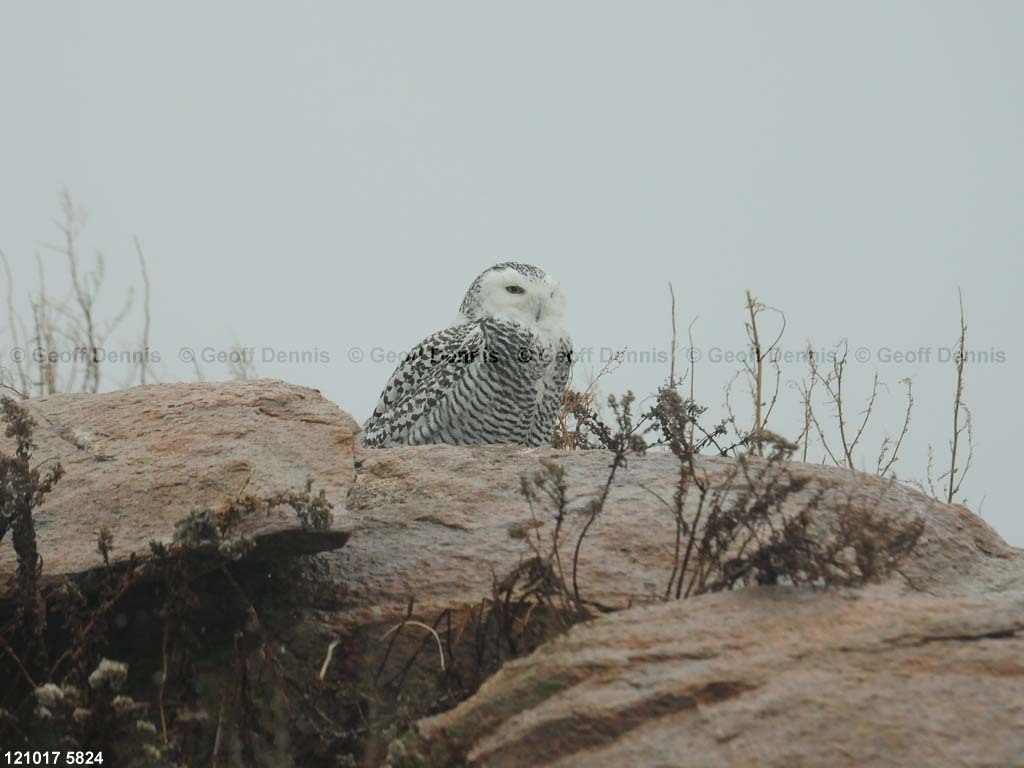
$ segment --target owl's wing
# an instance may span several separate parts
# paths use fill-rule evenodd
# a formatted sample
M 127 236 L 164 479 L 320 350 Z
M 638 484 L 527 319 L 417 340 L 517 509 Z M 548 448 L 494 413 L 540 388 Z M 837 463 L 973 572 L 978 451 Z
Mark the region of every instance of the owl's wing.
M 479 322 L 469 322 L 447 328 L 432 335 L 413 348 L 395 370 L 384 389 L 373 414 L 364 425 L 363 444 L 369 447 L 384 447 L 407 444 L 412 432 L 422 433 L 424 425 L 436 420 L 438 408 L 448 412 L 459 409 L 456 399 L 466 388 L 467 383 L 480 378 L 485 352 L 485 336 Z M 477 400 L 476 407 L 483 405 Z

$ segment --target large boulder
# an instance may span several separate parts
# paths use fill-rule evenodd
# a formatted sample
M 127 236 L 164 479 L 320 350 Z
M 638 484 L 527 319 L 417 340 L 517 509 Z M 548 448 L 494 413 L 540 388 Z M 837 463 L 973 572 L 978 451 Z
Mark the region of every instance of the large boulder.
M 352 454 L 357 425 L 352 418 L 316 391 L 269 380 L 216 383 L 150 385 L 99 395 L 57 394 L 30 400 L 25 404 L 34 420 L 35 463 L 60 461 L 66 473 L 34 517 L 44 579 L 84 572 L 101 564 L 96 542 L 102 527 L 112 533 L 114 563 L 121 562 L 134 553 L 145 558 L 151 541 L 170 543 L 177 523 L 195 509 L 215 508 L 242 492 L 262 497 L 304 489 L 308 480 L 335 505 L 334 529 L 307 535 L 293 511 L 286 505 L 242 521 L 237 534 L 257 540 L 278 538 L 309 552 L 341 546 L 348 534 L 343 502 L 354 477 Z M 0 546 L 0 592 L 10 584 L 16 565 L 12 546 Z M 0 435 L 0 451 L 12 451 L 12 441 Z
M 392 765 L 593 768 L 693 766 L 697 768 L 832 766 L 1024 766 L 1024 592 L 952 598 L 877 589 L 818 592 L 778 587 L 743 590 L 624 611 L 573 630 L 528 657 L 509 663 L 463 705 L 419 724 L 419 738 L 394 743 Z
M 331 617 L 342 630 L 351 620 L 359 624 L 374 616 L 385 622 L 403 614 L 412 596 L 424 615 L 458 604 L 469 604 L 490 593 L 493 580 L 510 572 L 529 552 L 523 536 L 538 525 L 543 539 L 549 539 L 554 523 L 551 507 L 535 503 L 532 509 L 521 491 L 521 478 L 535 474 L 546 460 L 565 467 L 570 505 L 563 546 L 571 550 L 584 518 L 577 512 L 600 493 L 609 475 L 610 454 L 492 446 L 462 447 L 437 445 L 379 450 L 356 449 L 356 478 L 346 500 L 353 523 L 353 537 L 345 548 L 322 558 L 330 567 L 334 583 L 345 586 L 344 602 Z M 794 464 L 787 470 L 794 476 L 808 481 L 804 489 L 783 501 L 783 513 L 793 513 L 821 491 L 819 516 L 827 523 L 849 505 L 879 510 L 896 521 L 924 520 L 924 532 L 908 563 L 891 577 L 902 583 L 911 578 L 916 588 L 944 594 L 969 594 L 1024 585 L 1021 551 L 1008 546 L 990 526 L 964 507 L 942 504 L 909 487 L 870 475 L 821 465 Z M 580 551 L 578 580 L 585 598 L 615 609 L 662 598 L 674 561 L 675 521 L 663 500 L 672 499 L 679 472 L 678 460 L 664 452 L 632 457 L 616 475 L 603 511 L 592 527 Z M 698 466 L 713 488 L 728 485 L 734 495 L 746 489 L 757 473 L 737 474 L 734 459 L 700 456 Z M 691 519 L 697 504 L 696 493 L 689 496 L 685 514 Z M 755 458 L 753 467 L 767 466 Z

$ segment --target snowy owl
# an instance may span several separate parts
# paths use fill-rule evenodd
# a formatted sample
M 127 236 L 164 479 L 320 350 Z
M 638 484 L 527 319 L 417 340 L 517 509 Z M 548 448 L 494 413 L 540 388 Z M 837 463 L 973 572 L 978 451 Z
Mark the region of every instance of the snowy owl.
M 557 280 L 535 266 L 510 262 L 491 267 L 474 279 L 463 300 L 454 324 L 426 338 L 405 356 L 385 386 L 372 416 L 364 424 L 363 444 L 371 448 L 436 443 L 546 445 L 552 434 L 570 372 L 572 346 L 564 326 L 565 301 Z

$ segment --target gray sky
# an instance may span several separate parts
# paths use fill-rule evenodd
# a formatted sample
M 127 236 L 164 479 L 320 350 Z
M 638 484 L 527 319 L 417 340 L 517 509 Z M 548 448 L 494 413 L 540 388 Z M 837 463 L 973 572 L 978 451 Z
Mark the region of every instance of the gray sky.
M 976 452 L 964 497 L 1012 543 L 1024 546 L 1024 524 L 1017 485 L 1022 365 L 1018 312 L 1024 225 L 1024 47 L 1024 3 L 1007 1 L 761 2 L 160 3 L 5 2 L 0 10 L 0 242 L 12 265 L 19 297 L 35 289 L 35 254 L 54 234 L 57 189 L 66 184 L 91 213 L 83 244 L 107 253 L 109 298 L 140 284 L 131 237 L 143 239 L 154 285 L 152 342 L 164 380 L 192 377 L 178 350 L 254 345 L 258 372 L 317 388 L 361 420 L 368 415 L 394 364 L 372 361 L 374 347 L 398 354 L 453 318 L 464 290 L 480 270 L 503 259 L 531 262 L 560 277 L 570 301 L 570 332 L 599 368 L 602 348 L 667 353 L 670 327 L 667 281 L 675 283 L 681 328 L 696 316 L 697 396 L 719 416 L 723 388 L 739 365 L 722 357 L 744 349 L 744 289 L 785 310 L 789 325 L 781 346 L 794 353 L 810 338 L 820 350 L 844 338 L 869 359 L 849 365 L 850 399 L 866 396 L 875 370 L 887 385 L 864 441 L 863 465 L 873 468 L 883 430 L 898 431 L 902 416 L 900 378 L 913 377 L 916 409 L 897 473 L 922 480 L 930 442 L 943 466 L 951 425 L 952 365 L 937 359 L 957 336 L 956 289 L 964 290 L 971 348 L 988 358 L 969 367 L 967 398 L 974 412 Z M 666 377 L 667 364 L 637 361 L 620 366 L 603 390 L 650 392 Z M 797 395 L 785 382 L 805 375 L 795 362 L 785 366 L 775 429 L 795 435 L 801 413 Z M 317 363 L 267 363 L 262 348 L 327 358 Z M 137 310 L 113 347 L 137 342 Z M 930 359 L 896 363 L 889 357 L 924 347 Z M 114 387 L 131 373 L 113 366 L 105 385 Z M 58 290 L 59 261 L 41 251 Z M 203 364 L 208 379 L 226 376 L 224 365 Z M 362 363 L 348 360 L 353 346 L 365 351 Z

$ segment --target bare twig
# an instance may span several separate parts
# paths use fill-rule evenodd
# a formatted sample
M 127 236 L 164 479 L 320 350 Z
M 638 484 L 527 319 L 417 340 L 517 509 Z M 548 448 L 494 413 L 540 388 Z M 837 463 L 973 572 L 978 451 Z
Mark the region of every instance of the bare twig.
M 754 354 L 754 364 L 757 370 L 753 373 L 754 407 L 755 414 L 754 423 L 755 437 L 754 448 L 756 455 L 764 456 L 763 446 L 758 435 L 763 425 L 762 410 L 763 363 L 764 361 L 756 319 L 757 313 L 757 305 L 749 289 L 747 294 L 747 307 L 749 314 L 749 322 L 746 326 Z
M 956 371 L 956 388 L 953 409 L 953 431 L 950 446 L 951 451 L 946 498 L 947 503 L 952 503 L 955 495 L 959 492 L 963 479 L 969 467 L 973 452 L 973 445 L 971 415 L 963 400 L 965 380 L 966 348 L 965 344 L 967 327 L 965 318 L 961 291 L 959 297 L 960 321 L 960 333 L 955 363 Z M 965 431 L 967 432 L 969 453 L 965 466 L 961 469 L 957 466 L 960 435 Z M 961 422 L 961 409 L 967 417 Z
M 13 292 L 13 276 L 5 253 L 0 249 L 0 263 L 3 267 L 7 286 L 6 297 L 8 308 L 8 321 L 13 350 L 22 350 L 19 329 L 20 321 L 15 311 Z M 22 360 L 23 354 L 13 354 L 18 385 L 23 398 L 27 397 L 30 387 L 30 382 Z M 18 391 L 12 384 L 8 387 L 14 391 Z
M 754 452 L 758 456 L 764 456 L 764 448 L 760 433 L 767 430 L 767 422 L 777 398 L 781 373 L 777 362 L 772 362 L 772 354 L 777 347 L 785 331 L 787 319 L 782 311 L 758 301 L 749 289 L 746 293 L 746 306 L 749 318 L 745 326 L 754 359 L 745 361 L 745 368 L 750 378 L 750 385 L 754 408 L 754 426 L 750 436 Z M 778 333 L 771 343 L 766 346 L 763 345 L 757 319 L 765 311 L 773 312 L 779 316 L 781 323 Z M 776 367 L 776 380 L 775 391 L 766 413 L 764 395 L 764 367 L 766 360 Z
M 334 652 L 340 642 L 339 640 L 335 639 L 329 644 L 324 661 L 319 672 L 318 677 L 322 682 L 325 678 L 329 667 L 333 657 Z
M 407 619 L 391 627 L 379 640 L 383 640 L 403 626 L 415 626 L 425 630 L 433 636 L 438 648 L 440 659 L 440 666 L 442 671 L 446 670 L 445 660 L 442 643 L 438 634 L 434 628 L 422 622 L 415 620 Z
M 696 354 L 693 339 L 693 328 L 700 315 L 696 315 L 689 325 L 687 330 L 689 349 L 689 360 L 690 364 L 689 379 L 689 397 L 690 403 L 696 404 L 695 395 L 695 374 Z M 690 421 L 690 430 L 689 441 L 692 446 L 694 443 L 694 431 L 697 427 L 697 421 L 694 419 Z
M 909 429 L 913 404 L 912 379 L 906 378 L 900 381 L 906 386 L 907 396 L 907 403 L 904 420 L 900 433 L 894 443 L 888 434 L 884 437 L 877 463 L 877 475 L 886 476 L 898 459 L 900 449 Z
M 150 292 L 151 288 L 145 256 L 138 236 L 134 236 L 134 243 L 140 266 L 144 289 L 144 298 L 143 302 L 144 318 L 142 341 L 141 358 L 139 362 L 139 384 L 145 384 L 149 363 L 149 341 L 151 320 L 150 309 Z
M 807 462 L 811 428 L 813 420 L 813 391 L 817 382 L 815 354 L 813 347 L 808 340 L 805 352 L 811 373 L 806 383 L 800 382 L 794 383 L 800 393 L 804 411 L 803 429 L 795 442 L 802 443 L 801 461 Z
M 860 422 L 855 431 L 851 431 L 846 412 L 847 403 L 844 389 L 846 368 L 848 363 L 848 341 L 844 338 L 835 348 L 831 370 L 823 375 L 812 358 L 809 364 L 812 378 L 821 383 L 835 412 L 836 421 L 838 428 L 841 451 L 841 457 L 829 446 L 825 433 L 813 410 L 813 406 L 805 406 L 805 412 L 810 418 L 829 458 L 835 465 L 855 469 L 855 452 L 874 410 L 880 384 L 879 376 L 876 372 L 873 378 L 872 389 Z

